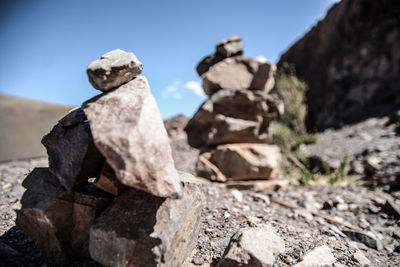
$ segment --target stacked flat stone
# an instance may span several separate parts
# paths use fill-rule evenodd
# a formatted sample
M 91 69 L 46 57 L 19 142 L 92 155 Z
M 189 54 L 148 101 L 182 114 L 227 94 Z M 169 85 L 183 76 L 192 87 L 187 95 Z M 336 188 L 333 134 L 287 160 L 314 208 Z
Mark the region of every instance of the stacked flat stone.
M 204 58 L 198 65 L 196 69 L 202 80 L 204 92 L 208 95 L 208 99 L 204 102 L 187 125 L 186 129 L 189 145 L 202 150 L 197 165 L 197 174 L 208 179 L 224 182 L 233 180 L 272 179 L 276 176 L 280 167 L 281 155 L 278 147 L 269 144 L 270 140 L 268 130 L 270 122 L 284 111 L 283 103 L 277 96 L 269 94 L 274 85 L 275 65 L 265 60 L 243 57 L 243 44 L 239 36 L 232 36 L 216 45 L 216 52 Z
M 22 185 L 27 189 L 21 201 L 22 209 L 17 212 L 17 226 L 35 241 L 51 261 L 61 263 L 92 259 L 105 266 L 180 266 L 195 245 L 199 229 L 199 220 L 202 207 L 202 195 L 200 184 L 185 174 L 178 174 L 174 166 L 168 137 L 158 108 L 150 90 L 147 80 L 144 76 L 135 77 L 142 72 L 142 64 L 134 54 L 115 49 L 88 65 L 87 73 L 93 86 L 104 93 L 91 98 L 62 118 L 42 140 L 49 156 L 49 168 L 36 168 L 28 175 Z

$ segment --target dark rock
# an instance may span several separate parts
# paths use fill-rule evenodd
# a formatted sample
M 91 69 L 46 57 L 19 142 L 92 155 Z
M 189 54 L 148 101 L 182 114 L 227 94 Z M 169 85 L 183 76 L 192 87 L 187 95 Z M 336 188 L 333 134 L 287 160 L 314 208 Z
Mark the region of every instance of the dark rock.
M 197 148 L 230 143 L 269 143 L 268 129 L 270 121 L 276 118 L 283 109 L 282 104 L 278 99 L 263 92 L 242 90 L 242 91 L 221 90 L 205 101 L 193 117 L 188 123 L 185 129 L 188 136 L 188 141 L 191 146 Z
M 47 168 L 36 168 L 23 184 L 27 189 L 21 201 L 22 205 L 22 209 L 17 211 L 17 216 L 16 223 L 17 227 L 34 240 L 37 246 L 46 254 L 50 261 L 59 263 L 89 258 L 88 246 L 89 236 L 89 227 L 93 221 L 105 207 L 109 205 L 112 200 L 112 196 L 96 189 L 92 184 L 80 185 L 73 191 L 69 192 L 65 192 L 54 175 Z
M 49 160 L 49 168 L 58 178 L 60 182 L 67 190 L 71 190 L 73 186 L 86 181 L 90 178 L 98 175 L 101 169 L 103 162 L 103 157 L 94 145 L 92 136 L 89 124 L 86 122 L 82 122 L 72 127 L 64 128 L 58 124 L 54 126 L 50 133 L 43 137 L 42 144 L 46 147 Z
M 14 257 L 18 256 L 20 253 L 12 248 L 6 244 L 2 242 L 0 242 L 0 258 L 5 259 L 5 258 Z
M 362 243 L 367 246 L 371 248 L 375 249 L 379 251 L 383 249 L 383 246 L 381 242 L 377 239 L 367 234 L 360 232 L 356 231 L 344 230 L 342 232 L 352 240 L 358 242 Z
M 311 130 L 321 130 L 331 127 L 339 126 L 345 123 L 352 123 L 363 120 L 367 117 L 390 115 L 394 110 L 398 109 L 400 74 L 400 24 L 398 19 L 400 12 L 400 8 L 396 0 L 385 0 L 381 1 L 369 0 L 343 0 L 332 7 L 323 19 L 281 56 L 278 65 L 281 66 L 286 62 L 294 64 L 298 76 L 304 79 L 309 86 L 307 93 L 307 104 L 308 108 L 307 127 Z
M 385 204 L 382 208 L 382 211 L 386 213 L 390 216 L 396 219 L 400 219 L 400 209 L 399 205 L 397 205 L 394 201 L 387 199 Z
M 74 126 L 87 120 L 85 113 L 84 114 L 83 110 L 79 107 L 70 111 L 68 114 L 58 121 L 58 124 L 63 127 L 69 127 Z
M 93 87 L 104 92 L 110 90 L 128 82 L 132 80 L 134 77 L 142 72 L 143 66 L 133 53 L 129 53 L 119 49 L 108 52 L 109 53 L 104 54 L 99 60 L 94 61 L 88 66 L 87 71 L 88 76 L 89 80 Z
M 182 199 L 161 198 L 151 195 L 145 192 L 133 189 L 127 189 L 121 196 L 116 198 L 112 205 L 95 221 L 90 230 L 90 253 L 93 259 L 106 266 L 180 266 L 192 250 L 197 240 L 200 222 L 200 215 L 202 208 L 202 192 L 199 184 L 185 182 Z
M 144 76 L 140 76 L 112 91 L 100 95 L 84 103 L 83 108 L 89 122 L 95 144 L 114 171 L 119 181 L 124 185 L 138 189 L 160 197 L 180 197 L 182 189 L 176 169 L 175 169 L 168 137 L 157 105 L 151 93 L 147 80 Z

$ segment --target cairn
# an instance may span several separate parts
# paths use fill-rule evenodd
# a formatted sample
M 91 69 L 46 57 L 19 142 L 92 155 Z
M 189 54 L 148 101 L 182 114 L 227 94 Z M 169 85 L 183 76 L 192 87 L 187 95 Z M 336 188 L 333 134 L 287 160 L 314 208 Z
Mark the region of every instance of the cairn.
M 198 65 L 196 69 L 202 79 L 204 92 L 208 95 L 208 99 L 204 102 L 185 128 L 188 136 L 188 141 L 191 146 L 201 150 L 196 167 L 198 175 L 214 181 L 226 182 L 248 180 L 263 180 L 274 179 L 280 168 L 281 158 L 280 150 L 277 146 L 269 144 L 270 140 L 268 130 L 270 122 L 283 112 L 283 102 L 276 96 L 267 93 L 274 87 L 274 75 L 277 67 L 272 63 L 260 59 L 243 57 L 243 44 L 239 36 L 232 36 L 216 45 L 216 52 L 204 58 Z
M 147 80 L 144 76 L 135 77 L 142 72 L 142 64 L 134 54 L 115 49 L 89 65 L 87 71 L 90 83 L 102 93 L 83 103 L 81 107 L 74 109 L 57 123 L 48 135 L 43 137 L 42 144 L 46 147 L 49 160 L 49 168 L 35 168 L 22 183 L 27 190 L 21 199 L 22 207 L 17 213 L 16 225 L 34 240 L 36 244 L 52 262 L 63 263 L 92 259 L 105 266 L 180 266 L 196 244 L 199 228 L 202 205 L 202 192 L 199 184 L 186 174 L 178 174 L 174 166 L 168 137 L 158 108 L 150 90 Z

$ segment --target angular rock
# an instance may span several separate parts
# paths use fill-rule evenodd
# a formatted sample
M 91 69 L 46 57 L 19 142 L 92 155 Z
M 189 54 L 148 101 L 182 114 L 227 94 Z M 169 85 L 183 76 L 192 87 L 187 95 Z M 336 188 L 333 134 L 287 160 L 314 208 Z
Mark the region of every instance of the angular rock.
M 77 186 L 77 191 L 65 192 L 55 176 L 46 168 L 36 168 L 28 177 L 23 184 L 27 189 L 21 201 L 22 205 L 22 209 L 17 211 L 16 225 L 20 229 L 34 241 L 38 248 L 42 250 L 50 260 L 57 263 L 89 258 L 88 247 L 89 227 L 93 221 L 104 208 L 109 205 L 112 200 L 109 195 L 96 190 L 92 184 Z
M 49 160 L 49 168 L 58 178 L 60 182 L 67 190 L 71 190 L 77 184 L 85 182 L 90 178 L 98 175 L 101 169 L 104 159 L 93 143 L 90 127 L 87 122 L 82 122 L 69 127 L 63 127 L 59 124 L 55 125 L 49 134 L 43 137 L 42 144 L 46 147 Z M 65 123 L 66 120 L 62 119 L 60 120 Z
M 321 266 L 329 266 L 333 264 L 336 260 L 330 249 L 327 245 L 323 245 L 318 247 L 317 247 L 310 251 L 306 253 L 301 262 L 300 262 L 293 266 L 298 267 Z
M 354 253 L 353 258 L 355 260 L 361 264 L 363 266 L 369 266 L 371 263 L 369 259 L 360 251 L 356 251 L 358 252 Z
M 237 55 L 242 55 L 243 53 L 242 49 L 244 45 L 241 41 L 242 40 L 240 36 L 234 35 L 228 38 L 221 41 L 216 47 L 216 53 L 221 55 L 226 58 L 227 57 L 231 57 Z
M 58 124 L 63 127 L 69 127 L 74 126 L 78 124 L 87 120 L 86 116 L 83 111 L 80 107 L 79 107 L 71 110 L 68 114 L 58 121 Z
M 112 205 L 95 221 L 90 230 L 90 253 L 93 259 L 105 266 L 181 266 L 183 262 L 190 253 L 196 243 L 200 224 L 200 215 L 202 208 L 202 196 L 201 185 L 186 181 L 183 192 L 183 197 L 180 199 L 162 198 L 151 195 L 145 192 L 133 189 L 128 189 L 114 201 Z
M 382 245 L 381 241 L 370 235 L 362 232 L 347 230 L 343 230 L 342 232 L 348 237 L 352 240 L 358 242 L 362 243 L 367 246 L 371 248 L 375 249 L 379 251 L 383 249 L 383 245 Z
M 239 57 L 233 57 L 227 58 L 210 67 L 208 71 L 202 75 L 203 85 L 204 92 L 209 96 L 222 89 L 227 90 L 256 90 L 263 91 L 268 93 L 273 87 L 275 83 L 274 76 L 277 67 L 272 63 L 268 62 L 261 62 L 254 58 L 246 58 L 238 56 Z
M 136 76 L 142 72 L 143 66 L 133 53 L 129 53 L 119 49 L 116 49 L 105 54 L 98 60 L 94 61 L 90 63 L 87 69 L 89 80 L 93 87 L 101 91 L 105 92 L 117 87 L 130 81 Z
M 231 144 L 218 146 L 208 154 L 202 155 L 210 162 L 217 167 L 220 172 L 225 176 L 228 181 L 237 180 L 264 179 L 266 180 L 275 178 L 279 170 L 282 159 L 279 147 L 274 145 L 241 143 L 243 144 Z M 204 178 L 210 178 L 211 172 L 207 172 L 203 171 L 202 174 Z
M 249 91 L 244 90 L 238 91 L 222 90 L 213 95 L 211 98 L 205 101 L 193 117 L 184 128 L 188 136 L 188 141 L 191 146 L 197 148 L 230 143 L 269 143 L 268 129 L 270 121 L 276 118 L 283 111 L 282 102 L 274 96 L 271 96 L 263 92 Z
M 159 197 L 180 197 L 182 189 L 178 174 L 174 166 L 168 137 L 156 103 L 151 93 L 147 80 L 143 75 L 123 85 L 116 90 L 102 94 L 84 103 L 83 108 L 90 124 L 94 142 L 96 146 L 112 168 L 120 182 L 127 186 L 142 190 Z
M 205 177 L 212 181 L 225 182 L 227 179 L 225 175 L 212 163 L 208 160 L 212 157 L 210 152 L 206 152 L 200 155 L 199 156 L 198 160 L 196 163 L 196 171 L 197 175 L 201 177 Z
M 217 266 L 222 267 L 249 266 L 272 266 L 275 260 L 275 257 L 285 251 L 285 245 L 284 241 L 269 224 L 255 228 L 247 228 L 240 231 L 233 236 L 220 261 Z
M 386 202 L 382 208 L 382 211 L 386 213 L 390 216 L 396 219 L 400 219 L 400 206 L 393 201 L 389 199 L 387 199 Z

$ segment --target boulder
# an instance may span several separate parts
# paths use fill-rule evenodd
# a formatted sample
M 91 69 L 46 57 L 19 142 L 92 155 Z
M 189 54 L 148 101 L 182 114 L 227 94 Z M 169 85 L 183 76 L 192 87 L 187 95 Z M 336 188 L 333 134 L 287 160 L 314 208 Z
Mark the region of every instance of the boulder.
M 79 109 L 70 113 L 60 120 L 61 123 L 54 126 L 50 133 L 43 137 L 42 144 L 46 147 L 49 161 L 49 168 L 58 178 L 60 182 L 67 190 L 71 190 L 74 186 L 80 183 L 86 182 L 89 178 L 96 177 L 100 172 L 104 159 L 94 144 L 89 124 L 86 121 L 82 122 L 77 122 L 79 118 L 83 119 L 81 115 L 75 116 L 79 113 Z M 64 125 L 70 125 L 67 127 Z
M 95 145 L 106 159 L 107 163 L 112 167 L 118 180 L 124 185 L 148 192 L 153 195 L 161 197 L 180 197 L 182 190 L 177 171 L 175 169 L 168 137 L 157 105 L 151 93 L 147 80 L 144 76 L 140 76 L 112 91 L 97 96 L 83 104 L 83 109 L 89 121 Z
M 214 150 L 201 154 L 200 157 L 204 157 L 218 169 L 224 176 L 226 180 L 230 181 L 234 180 L 269 179 L 274 179 L 279 171 L 282 158 L 279 148 L 274 145 L 241 143 L 239 144 L 230 144 L 217 146 Z M 211 179 L 212 175 L 215 175 L 215 171 L 204 168 L 200 174 L 205 178 Z M 219 180 L 223 181 L 223 179 L 214 179 L 215 180 Z
M 47 168 L 37 168 L 32 171 L 23 184 L 27 189 L 21 201 L 22 205 L 21 210 L 17 210 L 16 226 L 20 229 L 27 235 L 34 240 L 37 247 L 41 249 L 52 262 L 60 263 L 89 258 L 88 244 L 89 238 L 89 227 L 93 221 L 103 209 L 111 203 L 112 199 L 111 195 L 105 193 L 100 191 L 90 184 L 86 184 L 78 186 L 75 191 L 67 192 L 63 189 L 56 176 Z
M 167 131 L 169 137 L 173 139 L 186 136 L 184 129 L 186 125 L 189 120 L 186 116 L 182 115 L 178 115 L 173 117 L 172 117 L 164 121 L 164 125 Z
M 145 192 L 133 189 L 128 189 L 112 203 L 93 224 L 90 230 L 90 253 L 93 259 L 105 266 L 181 266 L 196 244 L 200 223 L 200 215 L 203 203 L 201 185 L 193 182 L 186 182 L 183 191 L 183 197 L 179 199 L 156 197 Z
M 230 57 L 225 59 L 210 67 L 208 71 L 202 75 L 203 85 L 204 92 L 209 96 L 222 89 L 227 90 L 256 90 L 268 92 L 272 89 L 275 83 L 274 76 L 277 67 L 272 63 L 263 61 L 262 62 L 254 58 L 247 58 L 239 56 L 235 57 Z
M 98 60 L 94 61 L 90 63 L 87 69 L 89 80 L 93 87 L 101 91 L 105 92 L 117 87 L 130 81 L 136 76 L 142 72 L 143 66 L 133 53 L 129 53 L 119 49 L 116 49 L 105 54 Z
M 272 226 L 266 225 L 256 227 L 242 229 L 232 237 L 230 242 L 221 259 L 217 266 L 219 267 L 260 266 L 272 266 L 275 261 L 275 257 L 285 251 L 285 245 L 284 241 L 275 231 Z
M 263 92 L 243 90 L 239 91 L 223 90 L 216 93 L 209 99 L 204 102 L 196 113 L 186 126 L 185 130 L 188 136 L 188 141 L 191 146 L 197 148 L 230 143 L 241 143 L 245 142 L 254 143 L 269 143 L 268 127 L 270 122 L 280 114 L 283 113 L 283 104 L 277 97 Z

